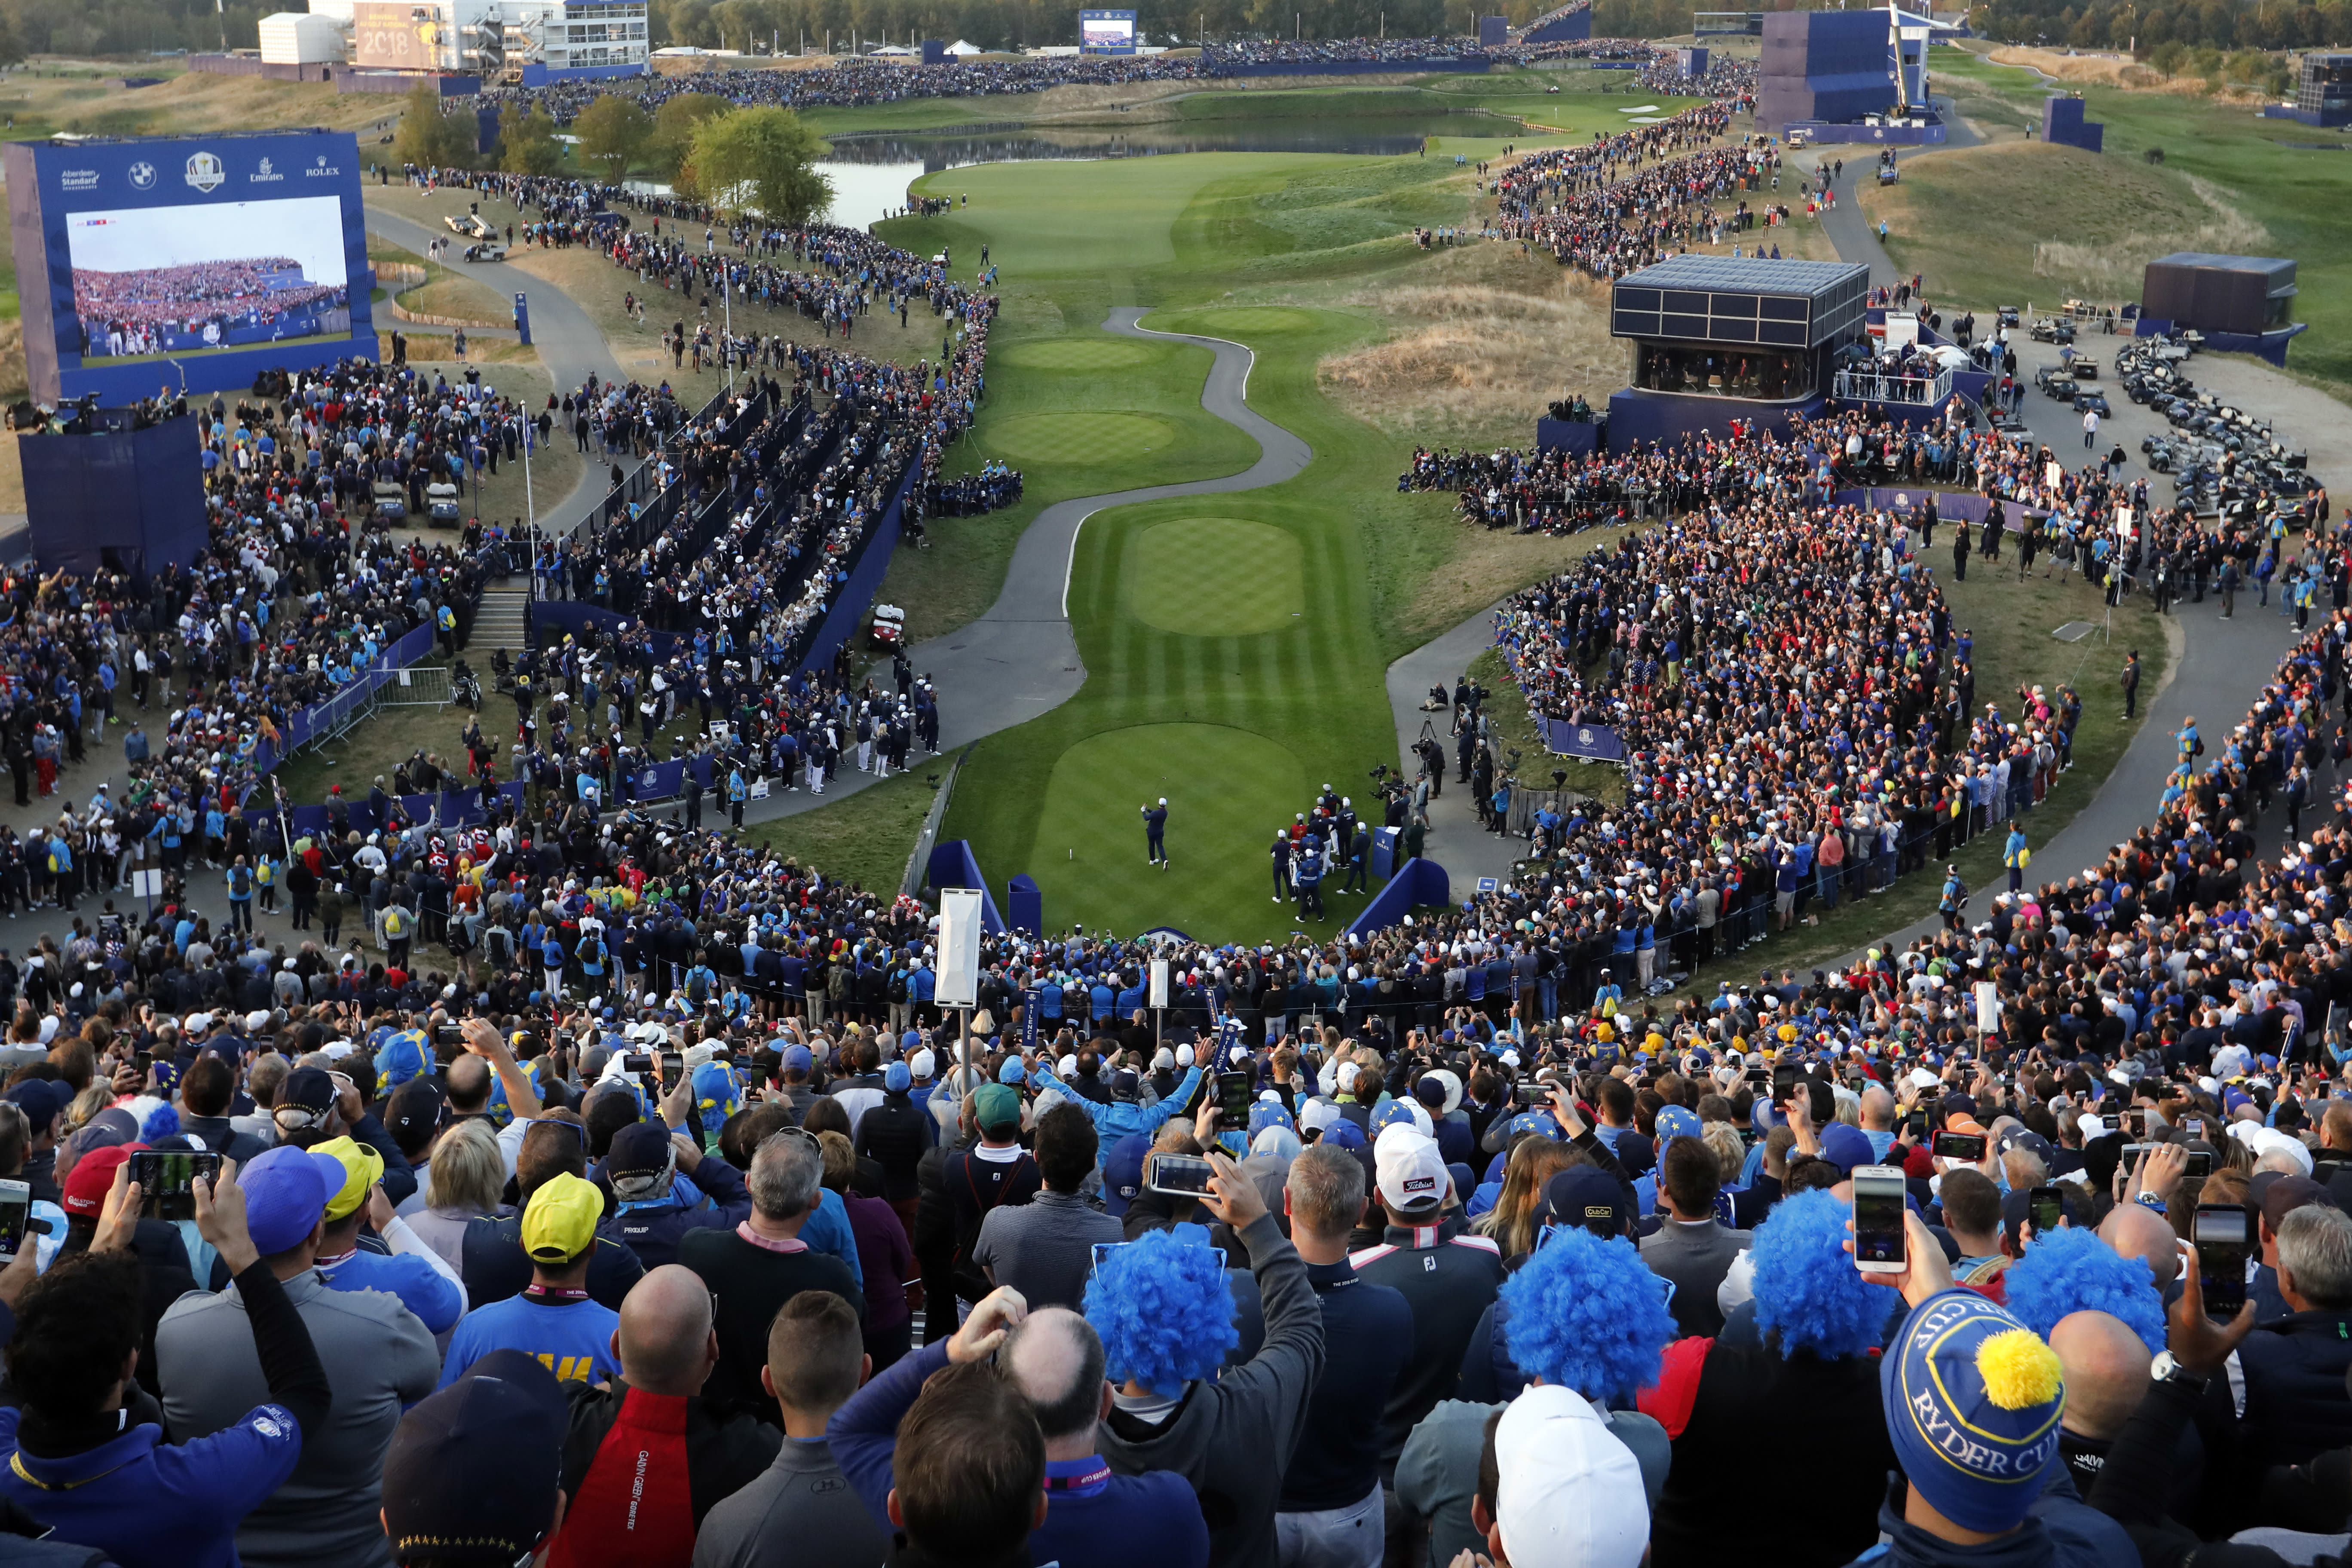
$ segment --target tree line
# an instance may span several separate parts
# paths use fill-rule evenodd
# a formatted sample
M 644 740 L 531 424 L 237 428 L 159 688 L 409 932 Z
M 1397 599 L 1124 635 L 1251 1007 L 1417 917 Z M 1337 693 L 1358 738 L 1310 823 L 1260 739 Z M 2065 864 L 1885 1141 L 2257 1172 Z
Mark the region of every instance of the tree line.
M 831 204 L 831 183 L 814 167 L 824 142 L 794 112 L 778 108 L 740 108 L 712 94 L 686 94 L 668 100 L 654 114 L 620 92 L 600 94 L 570 127 L 579 138 L 577 173 L 614 183 L 640 173 L 667 183 L 679 196 L 766 222 L 797 226 L 821 214 Z M 509 104 L 499 118 L 495 146 L 481 148 L 481 114 L 465 100 L 454 110 L 427 88 L 410 93 L 393 146 L 397 162 L 426 167 L 495 168 L 511 174 L 544 175 L 564 173 L 563 144 L 556 141 L 557 126 L 544 109 L 534 104 L 520 113 Z

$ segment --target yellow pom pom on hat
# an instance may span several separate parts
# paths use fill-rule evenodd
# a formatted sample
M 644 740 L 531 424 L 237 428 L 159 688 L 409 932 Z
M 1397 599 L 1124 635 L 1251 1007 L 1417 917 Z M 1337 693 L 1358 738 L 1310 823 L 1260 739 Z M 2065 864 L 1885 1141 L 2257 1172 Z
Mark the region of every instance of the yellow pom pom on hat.
M 2059 1356 L 2032 1331 L 2021 1327 L 1992 1335 L 1979 1343 L 1975 1362 L 1988 1398 L 2002 1411 L 2024 1410 L 2047 1404 L 2058 1397 L 2063 1388 L 2063 1369 Z

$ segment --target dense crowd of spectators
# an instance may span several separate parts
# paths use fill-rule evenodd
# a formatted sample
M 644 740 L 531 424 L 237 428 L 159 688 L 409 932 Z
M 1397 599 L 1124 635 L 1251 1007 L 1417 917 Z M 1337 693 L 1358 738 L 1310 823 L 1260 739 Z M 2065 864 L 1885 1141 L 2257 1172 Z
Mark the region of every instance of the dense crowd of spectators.
M 2352 993 L 2340 931 L 2352 879 L 2340 818 L 2263 858 L 2248 780 L 2217 761 L 2200 789 L 2098 866 L 1905 949 L 1663 1005 L 1633 994 L 1640 940 L 1587 875 L 1518 878 L 1461 910 L 1342 941 L 1248 947 L 1011 934 L 982 939 L 974 1008 L 944 1010 L 929 911 L 686 825 L 578 811 L 299 850 L 296 904 L 326 930 L 264 949 L 174 903 L 144 921 L 109 911 L 0 968 L 16 1016 L 0 1171 L 27 1184 L 38 1226 L 0 1283 L 14 1409 L 0 1418 L 9 1522 L 125 1564 L 396 1561 L 761 1561 L 898 1562 L 1222 1564 L 1445 1560 L 1480 1545 L 1519 1564 L 1708 1561 L 1768 1538 L 1779 1561 L 2080 1565 L 2330 1561 L 2352 1503 L 2339 1478 L 2352 1430 L 2352 1226 L 2327 1014 Z M 1931 591 L 1865 626 L 1881 531 L 1852 516 L 1815 520 L 1811 556 L 1777 554 L 1824 621 L 1781 624 L 1764 680 L 1832 710 L 1858 691 L 1843 633 L 1933 639 Z M 1700 616 L 1735 625 L 1755 592 L 1731 518 L 1613 554 L 1629 583 L 1681 561 Z M 2281 736 L 2341 704 L 2342 617 L 2331 617 L 2257 709 Z M 151 1218 L 129 1181 L 174 1175 L 141 1153 L 226 1156 L 235 1168 Z M 1853 1192 L 1861 1180 L 1895 1184 L 1889 1272 L 1856 1271 Z M 1727 840 L 1759 822 L 1754 752 L 1719 767 Z M 1807 1467 L 1802 1510 L 1753 1447 L 1765 1428 Z M 1193 1195 L 1160 1162 L 1192 1156 L 1213 1173 Z M 1171 963 L 1169 1007 L 1146 1006 L 1150 958 Z M 1694 682 L 1728 686 L 1725 660 L 1701 651 Z M 1969 1446 L 1920 1436 L 1966 1422 Z
M 1778 168 L 1779 150 L 1768 142 L 1714 146 L 1746 100 L 1732 98 L 1692 108 L 1651 126 L 1637 127 L 1583 144 L 1521 155 L 1493 184 L 1500 203 L 1496 224 L 1500 237 L 1549 251 L 1559 260 L 1605 280 L 1626 275 L 1697 243 L 1715 241 L 1728 229 L 1753 227 L 1758 216 L 1743 199 L 1735 214 L 1721 213 L 1714 205 L 1724 196 L 1760 188 Z
M 64 572 L 12 574 L 5 581 L 5 672 L 0 672 L 0 741 L 22 805 L 38 797 L 81 796 L 68 770 L 120 746 L 130 785 L 110 799 L 60 800 L 63 819 L 38 847 L 1 848 L 47 860 L 54 839 L 90 858 L 103 837 L 146 849 L 176 882 L 192 849 L 223 841 L 222 821 L 247 802 L 267 803 L 261 773 L 286 744 L 291 717 L 353 684 L 410 631 L 428 626 L 445 653 L 465 642 L 483 586 L 523 563 L 500 531 L 469 521 L 449 542 L 396 538 L 391 524 L 425 507 L 427 483 L 461 477 L 518 453 L 531 412 L 484 384 L 429 380 L 414 369 L 351 362 L 278 378 L 275 395 L 151 401 L 141 417 L 179 420 L 201 449 L 209 529 L 208 546 L 190 566 L 169 565 L 137 584 L 111 569 L 82 580 Z M 68 902 L 83 877 L 47 882 L 51 901 Z
M 1455 37 L 1418 39 L 1370 37 L 1314 40 L 1246 40 L 1208 45 L 1196 55 L 1064 56 L 917 65 L 852 57 L 807 68 L 724 68 L 675 76 L 655 75 L 624 87 L 607 80 L 487 89 L 486 101 L 543 108 L 560 123 L 567 124 L 605 91 L 624 91 L 649 113 L 678 95 L 710 94 L 741 105 L 808 109 L 867 106 L 926 99 L 1028 94 L 1063 87 L 1121 85 L 1133 82 L 1212 80 L 1276 66 L 1394 66 L 1402 72 L 1428 63 L 1494 59 L 1523 64 L 1566 58 L 1654 61 L 1640 82 L 1643 90 L 1681 93 L 1724 89 L 1752 91 L 1754 69 L 1727 59 L 1693 83 L 1675 68 L 1673 52 L 1634 39 L 1594 39 L 1556 44 L 1510 44 L 1485 49 L 1472 37 Z
M 2347 741 L 2347 541 L 2326 521 L 2204 524 L 2025 443 L 1838 416 L 1612 460 L 1422 453 L 1402 483 L 1463 490 L 1514 527 L 1666 511 L 1507 605 L 1496 623 L 1540 717 L 1612 729 L 1627 752 L 1625 800 L 1533 813 L 1533 855 L 1510 879 L 1383 930 L 1256 945 L 1013 931 L 980 939 L 972 1006 L 943 1007 L 940 927 L 926 907 L 703 827 L 700 784 L 667 821 L 614 806 L 649 752 L 619 696 L 658 722 L 701 704 L 695 754 L 726 803 L 890 755 L 889 722 L 925 698 L 902 660 L 886 688 L 772 658 L 783 601 L 936 428 L 894 384 L 842 351 L 661 430 L 661 481 L 694 500 L 648 534 L 616 524 L 551 580 L 606 602 L 657 581 L 625 625 L 560 643 L 516 671 L 522 792 L 464 827 L 431 821 L 282 842 L 272 820 L 226 819 L 217 848 L 275 864 L 297 934 L 267 946 L 191 881 L 144 918 L 107 908 L 0 965 L 9 1029 L 0 1159 L 37 1220 L 1 1278 L 0 1556 L 139 1568 L 345 1562 L 1078 1568 L 1671 1567 L 1738 1559 L 1949 1568 L 2333 1567 L 2352 1543 L 2352 826 L 2312 781 Z M 2067 688 L 1982 697 L 1928 554 L 1946 528 L 1955 563 L 2060 561 L 2117 591 L 2171 571 L 2230 595 L 2264 559 L 2316 616 L 2227 736 L 2189 726 L 2156 816 L 2091 868 L 2032 873 L 2020 818 L 2067 764 L 2081 700 Z M 1671 1000 L 1644 992 L 1992 832 L 2011 879 L 1987 903 L 1948 872 L 1936 935 Z M 7 633 L 62 674 L 121 584 L 24 584 Z M 1333 870 L 1367 825 L 1328 787 L 1273 845 L 1276 899 Z M 1980 526 L 1837 503 L 1838 489 L 1891 475 L 1946 479 L 2021 509 Z M 1447 704 L 1466 760 L 1486 729 L 1467 683 Z M 593 424 L 609 390 L 590 385 L 562 413 Z M 1428 773 L 1383 814 L 1425 812 Z

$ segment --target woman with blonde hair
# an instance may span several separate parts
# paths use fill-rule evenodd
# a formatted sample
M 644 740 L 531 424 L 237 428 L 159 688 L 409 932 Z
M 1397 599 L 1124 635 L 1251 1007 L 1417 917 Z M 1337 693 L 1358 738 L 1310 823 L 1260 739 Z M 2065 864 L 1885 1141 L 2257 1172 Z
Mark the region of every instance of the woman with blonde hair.
M 1545 1188 L 1553 1175 L 1584 1160 L 1573 1147 L 1544 1135 L 1526 1136 L 1511 1152 L 1495 1208 L 1474 1223 L 1473 1229 L 1494 1239 L 1507 1259 L 1525 1254 L 1533 1249 L 1537 1227 L 1536 1214 Z
M 423 1210 L 406 1215 L 410 1227 L 453 1268 L 463 1269 L 463 1236 L 471 1218 L 504 1215 L 508 1211 L 501 1203 L 508 1173 L 495 1134 L 487 1121 L 468 1119 L 447 1128 L 434 1143 L 427 1167 Z
M 1737 1185 L 1746 1161 L 1746 1150 L 1736 1129 L 1727 1121 L 1709 1121 L 1704 1127 L 1703 1141 L 1718 1160 L 1720 1183 L 1727 1188 Z

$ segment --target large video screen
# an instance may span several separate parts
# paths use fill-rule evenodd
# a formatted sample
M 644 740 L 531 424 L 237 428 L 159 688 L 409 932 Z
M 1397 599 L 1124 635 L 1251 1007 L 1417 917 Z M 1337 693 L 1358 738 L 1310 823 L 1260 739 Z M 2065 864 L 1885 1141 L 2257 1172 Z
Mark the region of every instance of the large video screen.
M 337 198 L 321 196 L 289 200 L 76 214 L 67 220 L 76 330 L 62 346 L 78 343 L 83 363 L 211 353 L 294 339 L 350 336 L 352 319 Z
M 1136 51 L 1136 11 L 1082 10 L 1080 16 L 1082 53 L 1131 55 Z
M 167 391 L 198 393 L 249 386 L 260 370 L 299 368 L 376 354 L 358 147 L 350 132 L 299 132 L 265 135 L 139 140 L 74 144 L 9 143 L 0 149 L 5 170 L 32 395 L 53 404 L 93 395 L 109 405 Z

